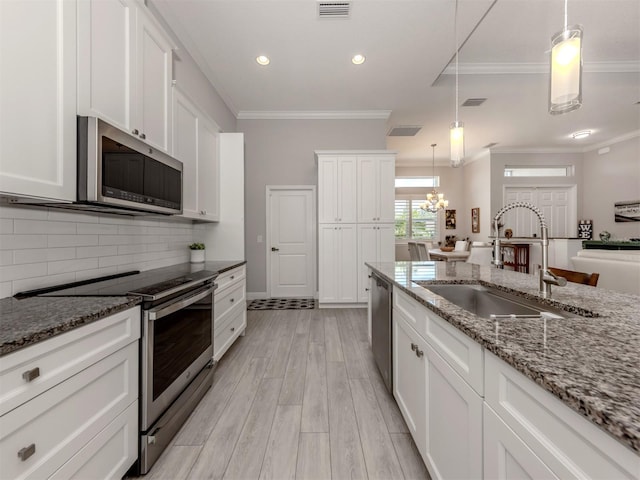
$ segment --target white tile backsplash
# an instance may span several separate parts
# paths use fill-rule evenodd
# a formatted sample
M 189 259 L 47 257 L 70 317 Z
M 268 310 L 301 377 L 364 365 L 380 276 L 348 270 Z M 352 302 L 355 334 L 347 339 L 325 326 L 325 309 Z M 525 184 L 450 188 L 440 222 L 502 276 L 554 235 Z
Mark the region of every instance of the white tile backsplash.
M 22 291 L 134 270 L 148 270 L 188 262 L 189 258 L 188 244 L 194 242 L 194 226 L 190 221 L 174 218 L 150 217 L 127 217 L 57 210 L 40 207 L 14 206 L 0 206 L 0 298 L 11 296 Z

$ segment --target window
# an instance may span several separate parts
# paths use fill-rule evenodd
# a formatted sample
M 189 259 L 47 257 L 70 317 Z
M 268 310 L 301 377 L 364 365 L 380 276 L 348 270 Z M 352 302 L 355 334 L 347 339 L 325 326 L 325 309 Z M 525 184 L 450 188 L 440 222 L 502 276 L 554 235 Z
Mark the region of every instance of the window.
M 395 235 L 396 239 L 417 239 L 431 241 L 435 241 L 438 237 L 438 233 L 437 228 L 438 224 L 437 219 L 437 213 L 433 213 L 422 210 L 419 206 L 424 202 L 423 198 L 414 197 L 403 199 L 396 198 L 395 203 Z
M 504 173 L 504 177 L 562 177 L 573 176 L 573 166 L 567 166 L 553 167 L 549 166 L 505 166 Z
M 439 186 L 439 176 L 433 177 L 395 177 L 395 188 L 408 188 L 423 187 L 431 188 Z

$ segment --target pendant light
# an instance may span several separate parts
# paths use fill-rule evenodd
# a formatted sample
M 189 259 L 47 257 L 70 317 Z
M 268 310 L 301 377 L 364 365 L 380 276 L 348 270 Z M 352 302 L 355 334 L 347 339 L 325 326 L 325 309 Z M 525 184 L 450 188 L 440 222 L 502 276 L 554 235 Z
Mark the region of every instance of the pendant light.
M 424 203 L 419 207 L 423 210 L 434 213 L 441 209 L 447 208 L 449 202 L 444 199 L 444 194 L 438 192 L 435 188 L 435 177 L 435 147 L 438 145 L 434 143 L 435 144 L 431 144 L 432 150 L 432 178 L 433 190 L 427 194 L 425 203 Z
M 458 11 L 458 0 L 456 0 L 455 7 L 454 25 L 455 47 L 455 121 L 450 126 L 450 154 L 451 166 L 455 168 L 461 166 L 464 161 L 464 124 L 458 120 L 459 98 L 459 82 L 458 78 L 459 74 L 458 69 L 458 55 L 459 51 L 458 44 L 457 21 Z
M 551 40 L 549 99 L 549 113 L 553 115 L 563 114 L 580 108 L 582 104 L 582 42 L 583 30 L 581 25 L 568 26 L 567 4 L 568 0 L 564 1 L 564 29 L 553 36 Z

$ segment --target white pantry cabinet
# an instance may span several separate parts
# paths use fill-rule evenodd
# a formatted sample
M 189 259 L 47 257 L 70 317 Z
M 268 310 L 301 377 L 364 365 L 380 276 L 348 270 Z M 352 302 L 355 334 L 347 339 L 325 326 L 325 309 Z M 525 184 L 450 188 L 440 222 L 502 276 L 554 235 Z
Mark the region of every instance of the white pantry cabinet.
M 9 354 L 0 358 L 0 460 L 3 478 L 73 478 L 121 478 L 137 459 L 138 425 L 138 340 L 140 336 L 140 307 L 134 307 Z
M 449 335 L 438 335 L 434 337 L 431 332 L 446 332 L 451 326 L 447 322 L 398 289 L 394 293 L 393 321 L 394 343 L 393 359 L 394 385 L 394 396 L 409 427 L 415 442 L 432 478 L 436 479 L 459 478 L 482 478 L 482 410 L 483 400 L 476 390 L 454 370 L 460 350 L 459 339 Z M 476 352 L 471 347 L 463 359 L 474 359 Z M 468 342 L 481 350 L 479 345 L 467 338 Z M 480 362 L 480 378 L 482 378 L 482 362 Z
M 242 265 L 219 275 L 216 280 L 218 287 L 214 296 L 214 360 L 218 361 L 230 347 L 239 336 L 244 335 L 247 323 L 246 292 L 246 266 Z
M 171 121 L 172 43 L 167 35 L 142 3 L 135 0 L 82 0 L 78 6 L 78 114 L 100 117 L 109 123 L 136 136 L 151 145 L 171 155 Z
M 357 185 L 356 180 L 357 164 L 356 157 L 329 155 L 318 155 L 318 207 L 319 211 L 318 220 L 320 224 L 327 223 L 356 223 L 356 197 Z
M 76 200 L 76 14 L 77 2 L 70 0 L 1 0 L 0 6 L 0 194 L 68 201 Z
M 357 158 L 357 212 L 358 222 L 375 223 L 395 223 L 395 155 L 364 155 Z
M 356 251 L 357 233 L 356 224 L 320 224 L 319 229 L 319 303 L 354 303 L 358 302 L 357 279 L 357 255 Z
M 342 151 L 320 150 L 315 152 L 318 166 L 319 280 L 319 306 L 324 307 L 350 303 L 354 306 L 366 306 L 368 299 L 368 273 L 364 262 L 376 262 L 393 261 L 395 257 L 394 201 L 395 153 L 384 150 L 348 150 Z M 339 225 L 349 224 L 344 233 L 340 233 Z M 341 260 L 337 264 L 336 255 L 340 255 Z
M 188 98 L 181 90 L 173 86 L 173 156 L 183 163 L 183 217 L 205 221 L 219 221 L 219 170 L 218 129 Z
M 382 262 L 393 262 L 395 251 L 395 229 L 393 224 L 358 224 L 358 245 L 357 243 L 358 282 L 359 302 L 368 302 L 369 277 L 368 279 L 369 270 L 365 263 Z

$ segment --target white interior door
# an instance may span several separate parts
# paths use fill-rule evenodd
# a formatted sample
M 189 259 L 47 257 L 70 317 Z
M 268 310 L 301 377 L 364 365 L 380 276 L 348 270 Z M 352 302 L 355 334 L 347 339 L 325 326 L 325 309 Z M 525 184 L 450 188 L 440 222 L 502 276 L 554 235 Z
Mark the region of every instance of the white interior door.
M 520 201 L 530 203 L 539 208 L 542 212 L 549 228 L 549 237 L 570 237 L 576 235 L 577 215 L 577 200 L 575 187 L 569 186 L 547 187 L 533 186 L 525 187 L 505 187 L 504 196 L 505 204 Z M 506 212 L 503 218 L 505 228 L 512 228 L 515 237 L 530 237 L 535 233 L 539 235 L 540 231 L 538 218 L 529 210 L 519 208 Z
M 270 297 L 313 297 L 315 289 L 315 204 L 315 186 L 296 187 L 278 186 L 267 186 L 267 241 L 268 293 Z

